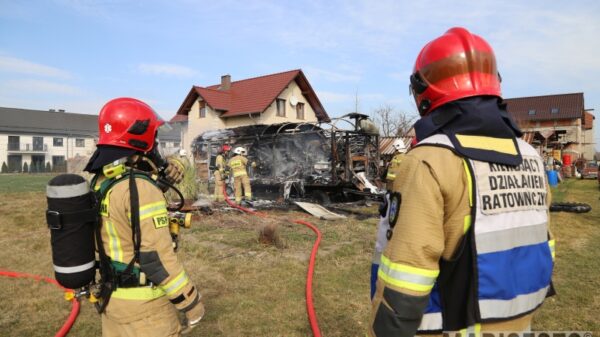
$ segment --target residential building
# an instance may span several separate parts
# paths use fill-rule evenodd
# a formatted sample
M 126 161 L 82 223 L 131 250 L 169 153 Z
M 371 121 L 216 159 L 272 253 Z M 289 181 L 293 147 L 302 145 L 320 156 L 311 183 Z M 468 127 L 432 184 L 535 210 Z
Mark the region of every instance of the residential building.
M 187 153 L 191 153 L 191 145 L 195 138 L 207 131 L 251 125 L 266 125 L 290 122 L 302 123 L 307 122 L 328 122 L 330 119 L 304 74 L 300 69 L 252 78 L 236 81 L 231 81 L 231 75 L 222 75 L 220 84 L 205 87 L 193 86 L 187 95 L 171 122 L 182 122 L 182 145 Z
M 63 171 L 67 169 L 66 162 L 78 157 L 75 171 L 80 170 L 82 165 L 94 151 L 98 136 L 98 115 L 70 113 L 61 110 L 35 110 L 0 107 L 0 165 L 6 162 L 9 172 L 21 172 L 26 162 L 30 171 L 44 171 L 49 164 L 53 170 Z M 168 155 L 176 153 L 180 150 L 180 125 L 175 125 L 170 129 L 165 130 L 161 128 L 158 135 L 163 154 Z
M 581 158 L 591 160 L 594 156 L 595 151 L 594 134 L 594 120 L 593 109 L 586 109 L 584 103 L 584 93 L 571 93 L 569 94 L 561 94 L 540 96 L 511 98 L 505 99 L 508 111 L 525 134 L 524 139 L 539 149 L 541 153 L 545 152 L 554 154 L 559 160 L 561 152 L 569 154 L 573 160 Z
M 53 169 L 66 170 L 66 160 L 78 156 L 89 156 L 93 153 L 97 136 L 97 116 L 84 114 L 67 113 L 63 110 L 56 110 L 52 109 L 47 111 L 0 107 L 0 165 L 6 162 L 9 172 L 21 172 L 26 162 L 29 171 L 44 171 L 48 163 Z

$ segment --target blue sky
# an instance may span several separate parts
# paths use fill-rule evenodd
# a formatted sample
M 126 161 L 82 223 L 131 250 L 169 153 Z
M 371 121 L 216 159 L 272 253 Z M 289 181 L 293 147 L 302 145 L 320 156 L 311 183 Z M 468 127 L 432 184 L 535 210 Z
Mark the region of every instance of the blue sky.
M 578 92 L 585 93 L 585 107 L 600 115 L 600 1 L 490 1 L 417 1 L 357 0 L 233 1 L 151 0 L 125 1 L 103 0 L 56 0 L 36 1 L 0 0 L 0 106 L 39 109 L 65 109 L 71 112 L 96 114 L 104 103 L 113 97 L 130 96 L 147 101 L 166 119 L 172 117 L 193 85 L 205 86 L 219 83 L 221 74 L 230 74 L 235 80 L 298 68 L 302 68 L 331 117 L 355 110 L 355 96 L 359 97 L 359 111 L 368 113 L 385 103 L 412 114 L 417 110 L 408 91 L 408 79 L 416 56 L 423 45 L 454 26 L 463 26 L 487 39 L 495 50 L 503 80 L 503 97 L 529 96 Z M 596 121 L 596 144 L 600 148 L 600 117 Z

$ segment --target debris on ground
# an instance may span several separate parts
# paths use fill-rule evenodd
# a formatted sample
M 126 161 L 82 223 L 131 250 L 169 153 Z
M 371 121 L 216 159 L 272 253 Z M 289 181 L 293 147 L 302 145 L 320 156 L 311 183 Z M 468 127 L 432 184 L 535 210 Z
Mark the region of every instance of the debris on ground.
M 347 216 L 342 215 L 332 212 L 317 204 L 305 202 L 293 202 L 307 212 L 320 219 L 325 220 L 334 220 L 345 219 Z

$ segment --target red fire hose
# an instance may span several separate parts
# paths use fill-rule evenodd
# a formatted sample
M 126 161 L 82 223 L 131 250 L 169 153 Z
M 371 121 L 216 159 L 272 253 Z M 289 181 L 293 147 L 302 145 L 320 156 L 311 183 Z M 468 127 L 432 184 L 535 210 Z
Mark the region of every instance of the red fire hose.
M 307 273 L 306 290 L 306 304 L 309 321 L 314 337 L 321 337 L 321 335 L 313 305 L 312 290 L 312 284 L 315 260 L 319 245 L 322 237 L 321 233 L 315 225 L 303 220 L 295 220 L 292 222 L 304 225 L 310 228 L 317 236 L 312 249 Z M 268 216 L 264 213 L 258 212 L 241 206 L 234 203 L 229 199 L 226 190 L 226 184 L 223 187 L 223 194 L 226 202 L 231 206 L 247 213 L 263 217 Z
M 6 270 L 0 269 L 0 276 L 4 276 L 14 278 L 28 278 L 33 279 L 37 281 L 42 281 L 53 284 L 64 290 L 67 293 L 72 293 L 72 291 L 63 287 L 55 280 L 47 277 L 29 274 L 23 273 L 14 272 Z M 78 300 L 72 297 L 71 302 L 73 303 L 71 311 L 67 319 L 63 325 L 60 329 L 55 335 L 55 337 L 63 337 L 67 335 L 75 321 L 78 315 L 80 307 L 80 304 Z

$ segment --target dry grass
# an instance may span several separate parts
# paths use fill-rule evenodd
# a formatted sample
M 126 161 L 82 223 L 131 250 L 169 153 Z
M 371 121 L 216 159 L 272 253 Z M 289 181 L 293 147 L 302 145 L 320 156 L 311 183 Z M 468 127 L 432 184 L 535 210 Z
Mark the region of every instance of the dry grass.
M 196 217 L 191 230 L 182 230 L 180 254 L 186 268 L 204 296 L 207 312 L 203 325 L 192 332 L 191 336 L 311 336 L 307 319 L 304 295 L 307 264 L 314 238 L 313 232 L 304 226 L 291 223 L 291 219 L 306 219 L 319 227 L 324 236 L 318 253 L 314 278 L 314 300 L 318 321 L 324 336 L 363 336 L 369 315 L 369 271 L 377 218 L 358 220 L 351 217 L 343 221 L 330 222 L 313 219 L 304 213 L 292 209 L 267 212 L 271 215 L 266 219 L 245 215 L 235 211 L 219 211 L 210 216 Z M 590 181 L 573 181 L 560 186 L 569 188 L 564 194 L 564 199 L 588 202 L 595 208 L 590 214 L 557 214 L 553 220 L 553 230 L 558 239 L 555 284 L 559 294 L 544 305 L 534 324 L 535 329 L 558 330 L 572 329 L 599 330 L 600 304 L 600 253 L 597 249 L 600 244 L 598 190 L 597 183 Z M 44 192 L 37 186 L 5 193 L 6 175 L 0 177 L 0 268 L 52 277 L 49 237 L 43 213 L 46 207 Z M 67 317 L 70 305 L 55 286 L 28 280 L 0 278 L 0 336 L 48 336 L 54 334 Z M 85 303 L 70 336 L 100 336 L 100 320 L 92 305 Z M 259 243 L 259 233 L 266 225 L 275 228 L 280 241 L 279 246 Z M 376 206 L 365 210 L 376 216 Z

